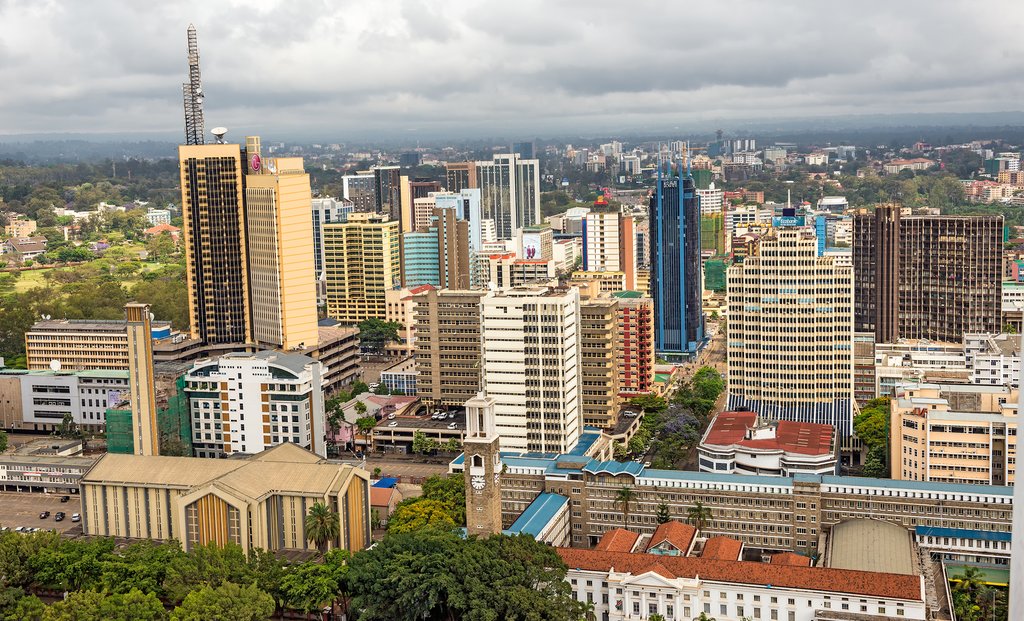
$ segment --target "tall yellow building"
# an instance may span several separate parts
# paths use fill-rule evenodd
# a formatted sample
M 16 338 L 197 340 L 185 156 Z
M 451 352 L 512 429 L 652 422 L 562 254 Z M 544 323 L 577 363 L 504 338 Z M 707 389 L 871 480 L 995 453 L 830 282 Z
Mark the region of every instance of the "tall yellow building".
M 211 344 L 251 342 L 250 307 L 248 284 L 242 159 L 239 144 L 179 145 L 179 165 L 182 194 L 183 234 L 185 245 L 191 335 Z
M 141 455 L 159 455 L 159 436 L 156 418 L 156 393 L 154 376 L 150 305 L 132 302 L 125 306 L 126 320 L 126 330 L 128 338 L 130 390 L 130 407 L 132 415 L 132 429 L 135 453 Z
M 326 285 L 327 315 L 346 323 L 357 323 L 369 318 L 385 319 L 387 313 L 386 291 L 400 287 L 401 277 L 400 247 L 401 241 L 398 221 L 388 220 L 381 214 L 351 213 L 347 223 L 325 224 L 323 228 L 324 262 Z
M 249 283 L 252 317 L 252 337 L 259 345 L 287 350 L 316 348 L 318 339 L 315 270 L 315 259 L 312 246 L 311 193 L 309 175 L 304 171 L 302 158 L 260 158 L 260 137 L 246 137 L 246 152 L 248 171 L 245 188 Z

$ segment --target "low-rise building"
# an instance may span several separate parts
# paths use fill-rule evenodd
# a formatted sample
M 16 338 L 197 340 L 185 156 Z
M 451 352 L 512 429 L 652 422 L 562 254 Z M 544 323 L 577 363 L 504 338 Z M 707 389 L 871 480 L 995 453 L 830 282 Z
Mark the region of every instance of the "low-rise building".
M 96 457 L 68 457 L 57 455 L 28 455 L 9 453 L 0 455 L 0 490 L 8 492 L 22 492 L 68 494 L 78 494 L 80 479 L 96 462 Z
M 105 412 L 130 392 L 128 370 L 65 371 L 4 369 L 0 374 L 0 422 L 4 428 L 48 432 L 58 429 L 68 415 L 76 425 L 87 431 L 103 431 L 106 423 Z
M 101 369 L 128 370 L 128 339 L 125 320 L 45 319 L 34 324 L 25 334 L 27 368 L 31 370 L 51 369 L 55 360 L 63 370 L 96 370 Z M 152 324 L 152 334 L 154 341 L 171 341 L 184 336 L 174 333 L 169 322 L 155 320 Z
M 416 394 L 416 384 L 417 380 L 416 365 L 416 361 L 414 357 L 409 357 L 399 361 L 382 371 L 380 377 L 380 383 L 387 387 L 391 394 L 400 395 L 407 395 L 411 396 Z
M 545 284 L 557 277 L 555 261 L 551 259 L 538 259 L 532 260 L 518 259 L 514 253 L 486 255 L 477 259 L 485 265 L 483 271 L 483 284 L 492 283 L 500 289 L 514 287 L 518 287 L 530 284 Z
M 8 253 L 12 257 L 15 262 L 20 264 L 30 260 L 34 260 L 45 252 L 47 247 L 47 241 L 45 237 L 19 237 L 7 240 L 3 245 L 3 252 Z
M 829 425 L 790 421 L 767 422 L 752 412 L 722 412 L 713 419 L 698 446 L 699 468 L 705 472 L 722 472 L 757 475 L 788 476 L 797 473 L 834 474 L 838 465 L 835 429 Z
M 30 236 L 37 231 L 37 221 L 20 217 L 15 217 L 10 219 L 8 223 L 4 228 L 5 235 L 16 238 L 25 238 Z

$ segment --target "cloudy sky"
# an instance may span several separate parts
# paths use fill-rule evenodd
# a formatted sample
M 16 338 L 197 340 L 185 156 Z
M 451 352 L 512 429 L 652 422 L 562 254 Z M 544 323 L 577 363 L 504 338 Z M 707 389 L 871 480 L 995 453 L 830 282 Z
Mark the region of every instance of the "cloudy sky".
M 819 1 L 756 0 L 724 2 L 621 0 L 408 0 L 268 0 L 226 1 L 0 0 L 0 134 L 55 132 L 181 132 L 181 83 L 186 76 L 185 33 L 190 21 L 198 28 L 206 104 L 206 126 L 225 125 L 237 131 L 322 136 L 325 141 L 374 135 L 564 135 L 576 131 L 613 131 L 624 128 L 691 126 L 724 120 L 794 118 L 857 114 L 1014 111 L 1024 109 L 1024 1 Z

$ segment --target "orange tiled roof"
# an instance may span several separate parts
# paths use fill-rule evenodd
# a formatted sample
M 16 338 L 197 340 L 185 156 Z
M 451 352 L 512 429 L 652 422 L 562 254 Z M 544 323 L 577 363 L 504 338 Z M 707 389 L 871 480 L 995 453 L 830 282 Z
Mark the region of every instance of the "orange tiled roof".
M 716 536 L 708 539 L 701 554 L 701 558 L 719 560 L 738 560 L 742 549 L 742 543 L 738 540 L 723 536 Z
M 621 528 L 616 528 L 605 533 L 594 549 L 603 551 L 624 552 L 631 552 L 640 534 Z
M 669 543 L 684 554 L 689 550 L 692 542 L 696 534 L 696 529 L 692 526 L 676 520 L 672 520 L 658 526 L 647 546 L 647 551 L 664 542 Z
M 785 552 L 783 553 L 775 554 L 770 557 L 769 563 L 775 565 L 781 565 L 798 566 L 811 567 L 811 559 L 808 557 L 790 552 Z
M 394 493 L 394 488 L 386 488 L 370 487 L 370 506 L 388 506 Z
M 779 565 L 748 561 L 730 561 L 678 556 L 656 556 L 643 553 L 628 553 L 569 548 L 557 548 L 557 552 L 570 569 L 604 572 L 614 568 L 616 572 L 628 572 L 636 576 L 653 570 L 666 577 L 700 578 L 704 580 L 737 584 L 767 585 L 915 601 L 922 601 L 920 576 L 891 574 L 841 569 Z

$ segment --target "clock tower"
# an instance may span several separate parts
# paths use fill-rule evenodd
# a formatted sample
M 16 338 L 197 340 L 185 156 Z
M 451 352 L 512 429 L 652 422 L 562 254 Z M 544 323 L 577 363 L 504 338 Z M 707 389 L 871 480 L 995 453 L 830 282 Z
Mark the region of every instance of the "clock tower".
M 499 452 L 499 437 L 496 430 L 494 409 L 495 401 L 481 392 L 466 402 L 467 431 L 464 443 L 464 472 L 466 491 L 466 505 L 467 535 L 485 535 L 502 532 L 501 499 L 501 480 L 502 465 Z

